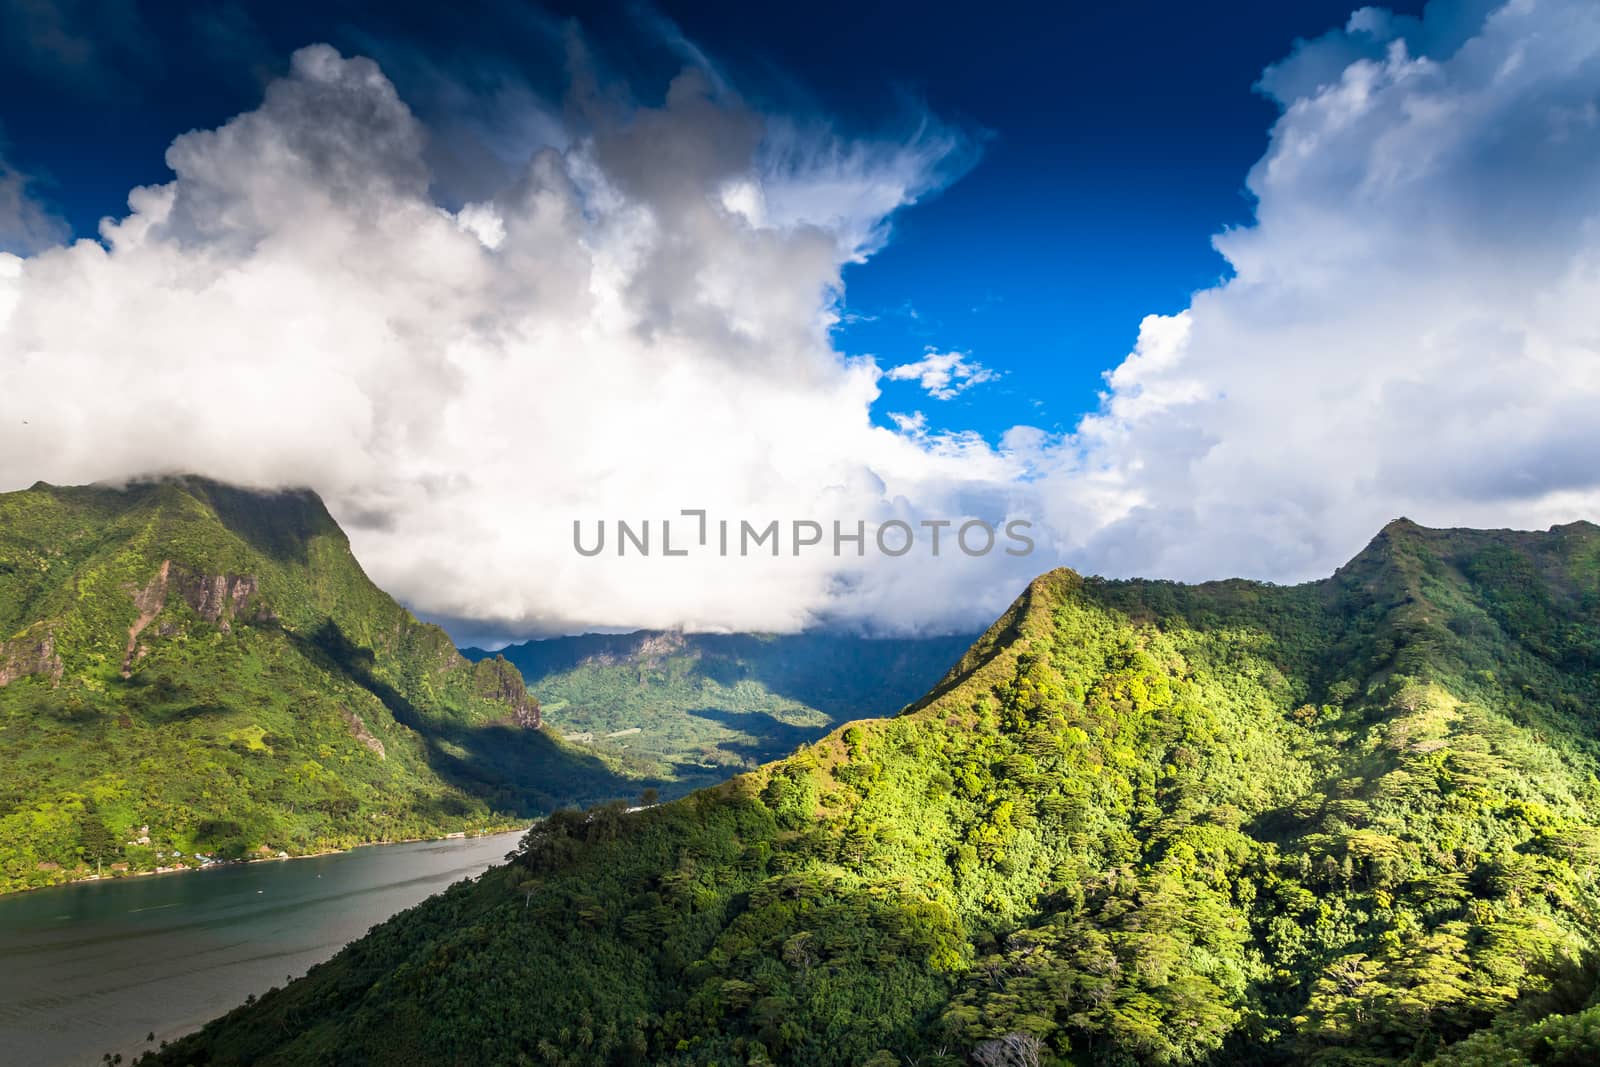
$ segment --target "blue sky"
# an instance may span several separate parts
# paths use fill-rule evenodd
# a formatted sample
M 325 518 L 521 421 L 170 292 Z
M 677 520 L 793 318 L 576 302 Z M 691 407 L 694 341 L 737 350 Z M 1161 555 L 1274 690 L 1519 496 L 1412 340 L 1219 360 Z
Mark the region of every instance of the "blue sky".
M 1263 151 L 1276 106 L 1251 89 L 1265 66 L 1285 54 L 1294 38 L 1318 36 L 1349 18 L 1348 0 L 1225 4 L 987 5 L 983 9 L 850 3 L 599 5 L 297 3 L 207 5 L 26 4 L 51 16 L 11 14 L 10 54 L 0 79 L 0 133 L 10 165 L 34 177 L 36 194 L 85 236 L 102 216 L 125 214 L 128 188 L 169 178 L 162 156 L 175 134 L 216 125 L 257 102 L 263 82 L 285 71 L 291 51 L 316 40 L 375 57 L 422 116 L 446 107 L 433 76 L 442 71 L 469 84 L 517 76 L 552 96 L 562 90 L 561 19 L 576 16 L 601 60 L 646 98 L 661 93 L 682 57 L 661 46 L 662 20 L 669 20 L 755 102 L 864 130 L 906 125 L 925 110 L 967 132 L 981 153 L 972 169 L 943 192 L 895 217 L 893 239 L 864 265 L 846 267 L 846 319 L 835 335 L 841 350 L 891 364 L 915 360 L 928 348 L 962 351 L 1002 377 L 947 401 L 928 400 L 913 382 L 885 382 L 873 416 L 882 422 L 889 410 L 923 410 L 932 428 L 973 430 L 991 439 L 1019 421 L 1062 432 L 1096 405 L 1103 374 L 1129 353 L 1143 315 L 1181 311 L 1193 291 L 1216 283 L 1228 266 L 1209 244 L 1213 233 L 1251 218 L 1242 177 Z
M 954 630 L 987 623 L 1038 573 L 1059 564 L 1110 576 L 1298 581 L 1327 575 L 1401 514 L 1427 525 L 1537 528 L 1600 515 L 1600 348 L 1600 7 L 1591 0 L 1435 0 L 1422 10 L 1297 3 L 1063 5 L 952 11 L 856 4 L 598 7 L 572 12 L 499 3 L 135 6 L 128 0 L 0 0 L 0 490 L 188 471 L 257 487 L 308 486 L 322 494 L 375 581 L 475 641 L 597 628 Z M 803 555 L 662 560 L 575 554 L 574 521 L 662 519 L 688 507 L 756 523 L 1031 522 L 1038 550 L 1025 557 Z

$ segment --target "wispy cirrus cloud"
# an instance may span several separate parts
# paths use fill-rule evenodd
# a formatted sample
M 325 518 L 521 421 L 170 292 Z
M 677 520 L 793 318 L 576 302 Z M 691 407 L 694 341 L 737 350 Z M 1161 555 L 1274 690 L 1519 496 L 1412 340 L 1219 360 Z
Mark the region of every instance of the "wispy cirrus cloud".
M 114 93 L 131 94 L 136 81 L 131 75 L 149 70 L 157 61 L 159 43 L 153 38 L 134 0 L 0 0 L 0 55 L 53 79 L 65 91 L 101 97 Z
M 17 170 L 0 157 L 0 253 L 28 254 L 60 243 L 70 237 L 70 228 L 65 221 L 51 211 L 33 194 L 31 178 Z

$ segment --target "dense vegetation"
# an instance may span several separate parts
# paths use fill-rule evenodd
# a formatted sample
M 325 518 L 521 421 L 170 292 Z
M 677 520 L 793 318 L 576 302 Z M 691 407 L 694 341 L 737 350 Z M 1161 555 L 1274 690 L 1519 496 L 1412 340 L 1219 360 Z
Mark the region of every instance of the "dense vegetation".
M 592 801 L 637 793 L 641 782 L 619 780 L 591 756 L 565 748 L 538 730 L 538 707 L 504 659 L 468 663 L 439 628 L 422 624 L 367 580 L 320 501 L 310 493 L 260 494 L 187 478 L 119 489 L 36 487 L 0 497 L 0 892 L 79 876 L 198 864 L 201 859 L 313 851 L 361 843 L 515 825 L 576 798 Z
M 1424 530 L 1401 520 L 1331 579 L 1301 587 L 1094 581 L 1061 570 L 1040 578 L 925 700 L 894 719 L 852 723 L 787 759 L 673 803 L 631 815 L 618 805 L 561 813 L 535 826 L 512 862 L 393 919 L 313 972 L 173 1046 L 163 1063 L 898 1064 L 1590 1064 L 1600 1059 L 1594 902 L 1600 847 L 1600 751 L 1594 722 L 1600 662 L 1600 528 L 1578 523 L 1542 534 Z
M 895 713 L 925 693 L 971 644 L 973 635 L 919 639 L 874 639 L 845 634 L 727 635 L 645 631 L 622 635 L 588 635 L 527 642 L 499 650 L 517 668 L 541 704 L 546 724 L 609 759 L 625 760 L 670 783 L 661 792 L 671 795 L 720 781 L 735 773 L 785 755 L 847 720 Z M 492 655 L 471 647 L 462 652 L 475 661 Z

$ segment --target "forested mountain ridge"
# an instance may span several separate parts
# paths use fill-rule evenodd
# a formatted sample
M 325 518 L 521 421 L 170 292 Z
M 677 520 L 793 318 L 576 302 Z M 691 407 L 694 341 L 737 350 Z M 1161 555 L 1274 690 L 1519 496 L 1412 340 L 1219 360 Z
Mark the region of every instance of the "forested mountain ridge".
M 1584 522 L 1537 533 L 1424 529 L 1400 520 L 1330 579 L 1293 587 L 1084 579 L 1065 569 L 1038 578 L 927 699 L 895 718 L 851 723 L 791 757 L 655 810 L 627 814 L 620 805 L 558 815 L 534 827 L 513 861 L 389 921 L 304 978 L 216 1022 L 164 1053 L 164 1063 L 906 1064 L 1590 1064 L 1600 1058 L 1595 877 L 1600 866 L 1600 680 L 1600 529 Z
M 674 794 L 721 781 L 733 773 L 781 757 L 847 719 L 895 713 L 924 694 L 972 642 L 972 635 L 911 638 L 874 638 L 845 633 L 727 634 L 640 631 L 626 634 L 590 634 L 525 642 L 497 650 L 520 671 L 545 711 L 546 721 L 563 735 L 611 758 L 619 758 L 668 782 L 662 792 Z M 492 654 L 466 647 L 462 653 L 475 661 Z
M 367 579 L 323 503 L 310 492 L 259 493 L 191 477 L 114 488 L 35 486 L 0 499 L 0 891 L 87 875 L 197 864 L 200 858 L 307 852 L 361 843 L 516 824 L 577 797 L 593 800 L 637 793 L 636 783 L 616 781 L 596 760 L 564 748 L 538 731 L 539 711 L 514 668 L 500 658 L 472 664 L 459 655 L 443 630 L 419 622 Z

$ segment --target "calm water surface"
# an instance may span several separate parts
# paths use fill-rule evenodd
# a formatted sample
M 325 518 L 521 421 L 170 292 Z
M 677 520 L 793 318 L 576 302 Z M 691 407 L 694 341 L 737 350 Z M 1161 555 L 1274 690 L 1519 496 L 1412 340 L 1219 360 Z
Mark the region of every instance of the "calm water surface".
M 0 897 L 0 1063 L 45 1067 L 98 1064 L 105 1052 L 121 1052 L 126 1063 L 149 1045 L 144 1038 L 153 1030 L 158 1041 L 175 1038 L 293 975 L 298 977 L 377 923 L 464 878 L 475 877 L 514 848 L 518 833 L 472 839 L 369 847 L 323 857 L 222 867 L 204 871 L 78 884 Z

